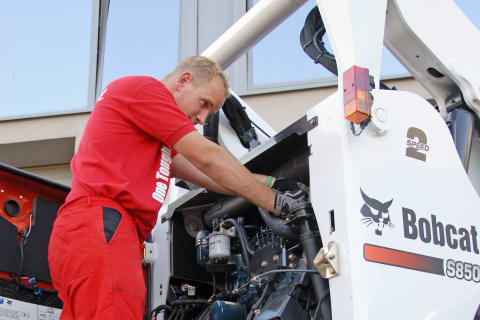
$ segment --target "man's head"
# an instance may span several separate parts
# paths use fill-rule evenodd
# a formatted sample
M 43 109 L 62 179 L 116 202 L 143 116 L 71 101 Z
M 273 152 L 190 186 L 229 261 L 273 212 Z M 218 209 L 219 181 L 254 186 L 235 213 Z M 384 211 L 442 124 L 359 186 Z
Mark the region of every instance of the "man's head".
M 208 115 L 217 111 L 223 104 L 226 98 L 229 94 L 228 85 L 228 81 L 222 70 L 217 63 L 205 57 L 199 56 L 192 56 L 180 62 L 171 73 L 161 80 L 173 95 L 179 108 L 191 119 L 194 124 L 203 123 Z

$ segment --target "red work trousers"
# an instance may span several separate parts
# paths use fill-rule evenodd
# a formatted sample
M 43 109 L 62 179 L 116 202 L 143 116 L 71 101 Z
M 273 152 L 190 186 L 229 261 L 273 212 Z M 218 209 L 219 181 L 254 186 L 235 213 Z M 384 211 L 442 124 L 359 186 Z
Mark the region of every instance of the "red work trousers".
M 142 319 L 144 311 L 146 289 L 142 270 L 140 245 L 137 230 L 130 215 L 119 205 L 110 199 L 99 197 L 87 197 L 76 200 L 61 207 L 54 225 L 49 245 L 48 258 L 53 284 L 57 290 L 64 305 L 60 320 L 91 320 L 95 319 L 110 320 L 128 319 L 137 320 Z

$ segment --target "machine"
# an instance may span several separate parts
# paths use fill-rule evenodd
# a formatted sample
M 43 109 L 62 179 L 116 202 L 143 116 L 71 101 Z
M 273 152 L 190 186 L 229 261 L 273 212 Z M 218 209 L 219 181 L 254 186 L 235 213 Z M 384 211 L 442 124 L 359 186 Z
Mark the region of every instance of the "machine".
M 268 129 L 263 133 L 254 128 L 242 112 L 255 117 L 246 104 L 233 92 L 223 113 L 207 122 L 203 133 L 237 155 L 250 171 L 297 180 L 299 188 L 308 191 L 311 205 L 300 206 L 293 216 L 280 219 L 240 198 L 228 197 L 179 181 L 171 191 L 169 204 L 160 210 L 160 219 L 145 247 L 145 259 L 148 303 L 145 318 L 210 320 L 277 319 L 480 319 L 480 217 L 478 213 L 480 184 L 480 156 L 477 119 L 480 114 L 480 33 L 451 0 L 389 0 L 367 1 L 345 0 L 318 0 L 299 35 L 302 48 L 313 60 L 338 75 L 338 91 L 311 108 L 305 116 L 277 134 Z M 306 1 L 302 0 L 261 0 L 202 54 L 216 60 L 224 69 Z M 388 88 L 380 82 L 381 52 L 383 43 L 436 100 L 433 105 L 415 94 Z M 333 52 L 327 52 L 322 42 L 325 32 L 329 37 Z M 435 28 L 425 23 L 426 15 L 435 19 Z M 14 217 L 5 215 L 6 207 L 2 207 L 2 217 L 11 222 Z M 47 302 L 30 301 L 53 309 Z M 0 320 L 7 309 L 0 304 Z M 467 39 L 448 44 L 446 39 Z M 226 129 L 231 121 L 234 129 Z M 33 285 L 24 285 L 32 292 Z M 58 204 L 61 199 L 49 199 Z
M 240 199 L 223 197 L 203 189 L 193 190 L 172 202 L 162 213 L 162 220 L 153 233 L 155 251 L 171 258 L 168 267 L 153 257 L 153 285 L 154 316 L 170 319 L 480 319 L 479 204 L 478 125 L 480 86 L 479 32 L 452 1 L 393 1 L 318 0 L 303 29 L 299 30 L 302 48 L 315 61 L 338 75 L 338 92 L 311 108 L 304 117 L 239 158 L 251 171 L 296 179 L 309 191 L 312 208 L 300 208 L 294 217 L 280 221 Z M 265 1 L 259 2 L 252 8 L 203 53 L 226 67 L 305 1 Z M 387 88 L 379 80 L 383 43 L 435 99 L 433 105 L 417 95 Z M 326 32 L 334 52 L 326 52 L 321 38 Z M 425 22 L 426 15 L 435 19 L 435 28 Z M 447 45 L 446 39 L 468 39 Z

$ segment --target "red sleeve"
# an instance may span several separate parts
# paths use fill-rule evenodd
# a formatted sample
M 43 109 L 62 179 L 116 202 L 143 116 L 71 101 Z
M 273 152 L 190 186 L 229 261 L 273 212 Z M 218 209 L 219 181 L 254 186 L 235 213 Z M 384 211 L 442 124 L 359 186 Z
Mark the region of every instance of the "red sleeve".
M 130 119 L 137 127 L 159 140 L 169 147 L 173 146 L 174 143 L 189 132 L 196 130 L 190 119 L 178 108 L 172 95 L 160 82 L 156 82 L 145 85 L 141 88 L 132 99 L 129 104 Z

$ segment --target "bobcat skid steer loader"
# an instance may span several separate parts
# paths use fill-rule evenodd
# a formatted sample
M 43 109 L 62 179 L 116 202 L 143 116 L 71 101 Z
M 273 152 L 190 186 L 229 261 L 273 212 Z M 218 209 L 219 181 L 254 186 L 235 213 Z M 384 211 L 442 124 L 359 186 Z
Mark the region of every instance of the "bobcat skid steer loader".
M 311 206 L 300 208 L 290 217 L 279 219 L 240 198 L 223 196 L 180 181 L 170 191 L 170 203 L 162 208 L 158 223 L 145 247 L 145 271 L 147 287 L 146 319 L 218 319 L 224 320 L 309 319 L 359 320 L 396 319 L 480 319 L 480 199 L 480 155 L 477 118 L 480 114 L 480 33 L 451 0 L 386 0 L 368 1 L 346 0 L 318 0 L 300 35 L 302 49 L 317 62 L 338 75 L 338 91 L 312 107 L 303 117 L 279 133 L 256 133 L 242 111 L 255 118 L 250 108 L 233 92 L 219 118 L 210 120 L 204 130 L 206 135 L 219 141 L 252 171 L 297 180 L 300 188 L 309 191 Z M 43 217 L 50 217 L 62 202 L 69 188 L 40 180 L 8 166 L 0 166 L 0 234 L 2 246 L 0 269 L 0 319 L 57 319 L 62 307 L 49 284 L 48 274 L 35 269 L 27 259 L 46 259 L 46 248 L 30 251 L 25 247 L 33 243 L 34 230 L 48 238 L 51 218 L 40 228 Z M 261 0 L 202 54 L 216 60 L 224 69 L 306 1 L 302 0 Z M 379 79 L 383 43 L 434 98 L 435 106 L 412 93 L 386 88 Z M 333 53 L 326 52 L 322 42 L 325 32 L 331 42 Z M 233 122 L 233 128 L 227 129 L 229 120 Z M 5 263 L 8 250 L 13 251 Z
M 240 198 L 225 197 L 202 189 L 192 190 L 170 203 L 153 233 L 152 254 L 152 316 L 165 319 L 369 319 L 480 319 L 480 198 L 480 155 L 477 119 L 480 113 L 480 33 L 451 0 L 382 0 L 378 1 L 318 0 L 317 5 L 308 16 L 300 37 L 302 48 L 316 62 L 338 75 L 338 91 L 311 108 L 304 117 L 239 158 L 251 171 L 295 179 L 309 191 L 312 207 L 301 209 L 292 217 L 281 221 Z M 202 54 L 216 60 L 225 68 L 305 1 L 263 0 L 253 7 Z M 383 43 L 435 99 L 435 106 L 413 93 L 389 89 L 379 81 Z M 321 38 L 327 32 L 334 54 L 326 51 Z M 235 153 L 234 145 L 223 144 L 226 148 Z M 446 39 L 466 39 L 448 43 Z M 238 103 L 244 105 L 240 98 L 233 96 Z

